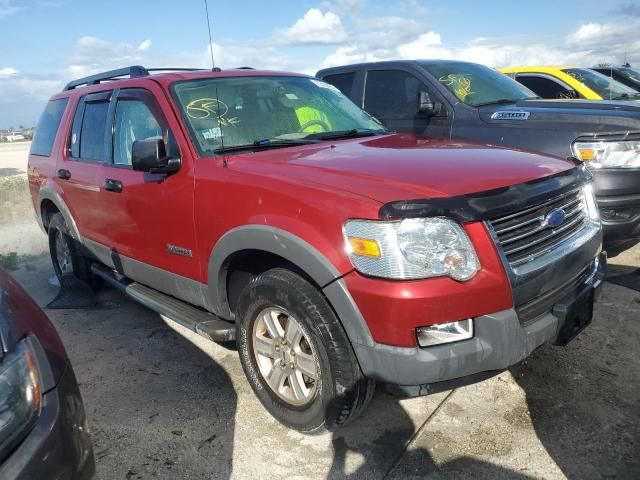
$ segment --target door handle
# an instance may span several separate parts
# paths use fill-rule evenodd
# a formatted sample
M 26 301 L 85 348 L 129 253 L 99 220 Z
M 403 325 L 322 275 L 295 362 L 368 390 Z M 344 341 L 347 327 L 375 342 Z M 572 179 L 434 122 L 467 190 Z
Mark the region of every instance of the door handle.
M 71 172 L 65 169 L 59 169 L 57 172 L 57 176 L 59 179 L 68 180 L 71 178 Z
M 123 186 L 121 181 L 113 179 L 106 179 L 103 184 L 103 188 L 108 191 L 119 193 L 122 191 Z

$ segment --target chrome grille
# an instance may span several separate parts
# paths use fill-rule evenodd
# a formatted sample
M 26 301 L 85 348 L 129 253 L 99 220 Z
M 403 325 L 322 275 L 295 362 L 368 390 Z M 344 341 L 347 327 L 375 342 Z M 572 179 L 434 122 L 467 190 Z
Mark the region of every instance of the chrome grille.
M 501 217 L 492 219 L 490 223 L 507 258 L 512 266 L 516 266 L 532 260 L 544 254 L 566 239 L 570 237 L 582 229 L 588 220 L 588 215 L 583 193 L 581 188 L 551 199 L 541 204 Z M 558 227 L 553 227 L 547 224 L 546 220 L 547 214 L 556 209 L 562 209 L 566 215 L 564 220 Z

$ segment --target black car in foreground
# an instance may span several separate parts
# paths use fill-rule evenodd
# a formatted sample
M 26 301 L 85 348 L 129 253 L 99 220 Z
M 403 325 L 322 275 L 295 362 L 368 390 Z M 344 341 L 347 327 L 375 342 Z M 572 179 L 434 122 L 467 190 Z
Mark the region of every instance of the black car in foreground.
M 83 405 L 76 379 L 63 345 L 55 329 L 47 317 L 27 294 L 7 273 L 0 269 L 0 480 L 26 479 L 33 480 L 40 479 L 81 480 L 93 478 L 95 471 L 94 459 Z
M 604 247 L 611 257 L 640 242 L 640 102 L 578 100 L 541 100 L 531 91 L 506 75 L 485 66 L 468 62 L 444 60 L 418 60 L 367 63 L 325 69 L 318 72 L 317 77 L 333 85 L 391 130 L 512 147 L 563 157 L 574 157 L 586 163 L 594 177 L 594 188 L 601 214 L 604 233 Z

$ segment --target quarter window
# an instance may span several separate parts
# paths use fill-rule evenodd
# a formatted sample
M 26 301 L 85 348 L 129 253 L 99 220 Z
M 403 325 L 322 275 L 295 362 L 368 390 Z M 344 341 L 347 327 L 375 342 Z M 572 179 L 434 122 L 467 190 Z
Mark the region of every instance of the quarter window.
M 152 138 L 162 138 L 162 129 L 159 123 L 151 111 L 144 102 L 137 100 L 120 100 L 117 104 L 116 111 L 113 153 L 114 157 L 114 164 L 119 165 L 131 165 L 132 148 L 134 141 Z
M 324 81 L 333 85 L 339 89 L 343 94 L 351 98 L 352 93 L 354 84 L 355 76 L 355 72 L 351 72 L 349 73 L 338 74 L 325 76 L 323 79 Z
M 34 155 L 49 156 L 51 152 L 62 117 L 68 102 L 67 98 L 53 100 L 48 103 L 39 121 L 32 144 L 30 153 Z

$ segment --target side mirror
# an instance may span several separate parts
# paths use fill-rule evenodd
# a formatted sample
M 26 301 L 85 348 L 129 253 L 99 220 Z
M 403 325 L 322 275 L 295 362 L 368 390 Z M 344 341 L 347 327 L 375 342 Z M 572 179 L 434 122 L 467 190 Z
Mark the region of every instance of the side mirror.
M 163 139 L 159 138 L 149 138 L 147 139 L 134 141 L 132 147 L 132 168 L 136 171 L 165 174 L 169 175 L 178 171 L 181 165 L 181 160 L 178 158 L 169 158 L 166 151 L 166 145 Z
M 418 113 L 425 116 L 429 117 L 433 117 L 440 114 L 442 111 L 442 104 L 439 102 L 434 102 L 428 92 L 421 91 L 418 95 Z

